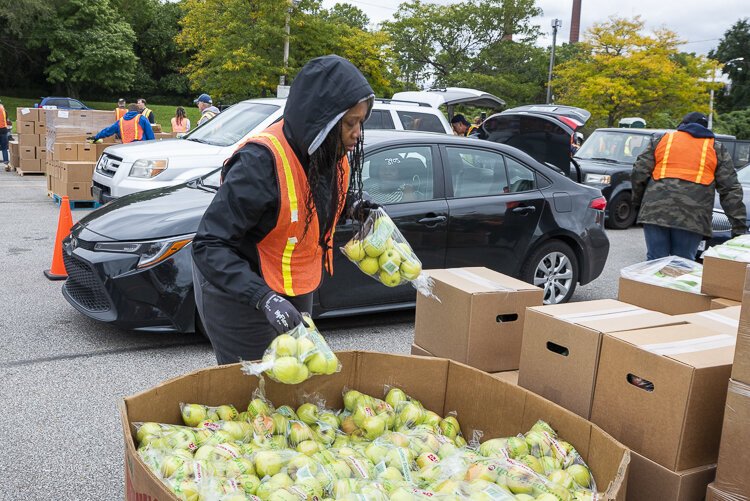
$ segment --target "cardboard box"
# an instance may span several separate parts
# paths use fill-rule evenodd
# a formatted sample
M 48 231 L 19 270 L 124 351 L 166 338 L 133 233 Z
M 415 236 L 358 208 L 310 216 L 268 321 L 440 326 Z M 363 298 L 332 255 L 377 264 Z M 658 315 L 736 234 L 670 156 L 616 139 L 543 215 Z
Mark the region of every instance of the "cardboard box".
M 95 145 L 94 143 L 95 149 L 95 153 L 96 159 L 94 160 L 98 161 L 105 149 L 113 144 L 114 143 L 96 143 Z
M 65 183 L 87 183 L 91 184 L 96 162 L 66 161 L 60 162 L 61 170 L 61 180 Z
M 748 270 L 745 281 L 743 298 L 740 315 L 740 323 L 738 331 L 734 362 L 732 372 L 732 379 L 746 384 L 750 384 L 750 270 Z
M 95 145 L 90 143 L 79 143 L 77 146 L 77 158 L 79 161 L 96 162 L 98 158 L 97 155 L 97 151 Z
M 17 169 L 27 172 L 39 172 L 43 171 L 41 161 L 38 159 L 25 159 L 21 158 L 19 162 Z
M 20 107 L 16 109 L 16 118 L 17 122 L 21 122 L 46 123 L 46 119 L 45 114 L 43 109 L 37 108 L 22 108 Z
M 417 356 L 423 356 L 432 357 L 435 355 L 433 355 L 426 350 L 415 344 L 412 344 L 411 350 L 411 354 Z
M 91 181 L 85 182 L 66 182 L 59 178 L 55 193 L 60 196 L 67 196 L 72 201 L 88 201 L 93 200 L 91 192 Z
M 492 373 L 491 375 L 496 378 L 507 382 L 516 385 L 518 384 L 519 371 L 508 371 Z
M 46 147 L 42 146 L 38 146 L 37 148 L 36 146 L 36 158 L 41 160 L 42 164 L 44 164 L 47 158 L 47 151 Z
M 654 462 L 631 450 L 631 460 L 628 478 L 627 501 L 703 501 L 709 483 L 713 481 L 716 471 L 716 465 L 712 464 L 678 472 L 674 472 Z
M 736 336 L 739 328 L 740 310 L 741 306 L 735 306 L 731 307 L 726 307 L 721 309 L 675 316 L 674 318 L 685 322 L 703 326 L 711 330 Z
M 17 122 L 15 128 L 16 132 L 19 136 L 28 135 L 35 135 L 35 123 L 31 121 L 24 121 L 22 122 Z
M 728 494 L 739 496 L 750 496 L 750 444 L 749 440 L 750 432 L 750 385 L 736 381 L 730 380 L 728 388 L 717 470 L 715 488 Z
M 78 161 L 78 144 L 70 142 L 57 142 L 53 144 L 54 159 L 60 161 Z
M 35 127 L 34 128 L 35 134 L 44 137 L 46 137 L 46 124 L 42 123 L 35 123 Z
M 738 497 L 717 489 L 716 488 L 714 483 L 708 485 L 705 501 L 747 501 L 750 497 L 744 496 Z
M 591 416 L 591 420 L 633 450 L 673 471 L 684 470 L 716 462 L 723 417 L 723 409 L 734 352 L 736 337 L 711 331 L 690 323 L 670 326 L 608 334 L 603 339 Z
M 631 304 L 672 315 L 676 315 L 710 310 L 712 297 L 707 295 L 663 287 L 620 277 L 618 295 L 618 300 Z
M 305 393 L 318 393 L 330 408 L 342 408 L 342 387 L 347 387 L 381 397 L 385 384 L 397 386 L 413 397 L 419 399 L 426 408 L 443 415 L 456 410 L 464 434 L 469 437 L 481 429 L 484 438 L 511 436 L 526 431 L 539 419 L 545 419 L 567 441 L 573 444 L 592 470 L 597 486 L 604 493 L 598 500 L 624 500 L 629 451 L 591 423 L 528 391 L 494 378 L 488 374 L 455 362 L 436 358 L 424 358 L 365 352 L 339 352 L 338 356 L 343 366 L 342 372 L 329 376 L 317 376 L 299 385 L 285 385 L 266 380 L 265 395 L 275 405 L 300 405 Z M 146 466 L 136 451 L 134 423 L 148 421 L 181 424 L 179 402 L 194 402 L 210 405 L 231 404 L 244 409 L 258 383 L 258 378 L 242 375 L 240 363 L 204 369 L 168 381 L 154 388 L 124 399 L 120 404 L 125 446 L 125 493 L 128 500 L 146 499 L 173 500 L 177 499 Z
M 540 288 L 485 268 L 458 268 L 442 270 L 429 270 L 428 274 L 435 280 L 434 293 L 442 302 L 421 295 L 417 296 L 414 343 L 436 356 L 449 358 L 489 372 L 494 372 L 518 369 L 526 306 L 542 305 L 543 292 Z
M 590 417 L 599 359 L 602 334 L 683 323 L 671 316 L 614 300 L 602 300 L 527 308 L 526 315 L 518 381 L 519 385 L 536 393 L 566 408 L 587 419 Z
M 18 142 L 20 146 L 40 146 L 40 136 L 32 134 L 18 134 Z
M 741 301 L 744 288 L 746 270 L 749 263 L 742 261 L 735 261 L 707 255 L 704 259 L 703 273 L 701 287 L 701 292 L 705 294 L 734 300 Z
M 36 148 L 38 147 L 32 146 L 19 146 L 19 159 L 36 159 Z
M 741 305 L 741 302 L 725 298 L 715 298 L 711 300 L 711 309 L 718 309 L 735 306 Z

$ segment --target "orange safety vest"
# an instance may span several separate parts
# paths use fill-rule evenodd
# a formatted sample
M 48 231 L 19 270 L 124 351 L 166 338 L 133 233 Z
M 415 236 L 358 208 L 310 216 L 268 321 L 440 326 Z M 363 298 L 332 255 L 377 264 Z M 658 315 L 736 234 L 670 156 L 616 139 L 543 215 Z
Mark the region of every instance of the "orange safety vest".
M 8 127 L 7 116 L 4 106 L 0 105 L 0 128 L 6 128 Z
M 655 165 L 652 176 L 654 180 L 669 178 L 675 178 L 703 185 L 709 185 L 714 182 L 715 170 L 718 162 L 714 146 L 714 138 L 696 138 L 686 132 L 676 131 L 664 135 L 659 142 L 655 151 Z
M 122 143 L 126 144 L 135 141 L 140 141 L 143 137 L 143 129 L 140 124 L 140 115 L 137 115 L 128 121 L 123 118 L 119 119 L 120 136 L 122 140 Z
M 320 232 L 317 211 L 313 207 L 311 223 L 303 239 L 304 228 L 308 210 L 304 203 L 309 192 L 309 186 L 306 173 L 283 134 L 283 119 L 245 142 L 240 147 L 252 142 L 266 146 L 274 156 L 277 177 L 280 191 L 278 219 L 274 227 L 257 246 L 261 271 L 263 277 L 269 287 L 276 292 L 289 296 L 295 296 L 312 292 L 320 285 L 322 278 L 321 259 L 325 257 L 325 267 L 329 274 L 333 275 L 333 251 L 332 247 L 335 224 L 325 236 L 326 249 L 324 250 L 320 242 Z M 344 208 L 350 173 L 349 161 L 345 155 L 342 161 L 345 174 L 339 185 L 339 198 L 334 221 L 338 220 Z
M 116 116 L 116 120 L 119 120 L 124 117 L 124 116 L 127 112 L 128 111 L 127 108 L 119 108 L 119 107 L 115 109 Z

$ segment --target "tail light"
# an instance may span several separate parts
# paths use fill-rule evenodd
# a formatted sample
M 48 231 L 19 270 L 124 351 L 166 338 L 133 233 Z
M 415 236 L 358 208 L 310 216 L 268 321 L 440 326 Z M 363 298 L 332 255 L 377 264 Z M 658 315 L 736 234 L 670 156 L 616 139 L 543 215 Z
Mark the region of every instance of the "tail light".
M 604 211 L 606 208 L 607 202 L 605 197 L 601 196 L 596 198 L 592 199 L 589 205 L 589 208 L 596 210 Z

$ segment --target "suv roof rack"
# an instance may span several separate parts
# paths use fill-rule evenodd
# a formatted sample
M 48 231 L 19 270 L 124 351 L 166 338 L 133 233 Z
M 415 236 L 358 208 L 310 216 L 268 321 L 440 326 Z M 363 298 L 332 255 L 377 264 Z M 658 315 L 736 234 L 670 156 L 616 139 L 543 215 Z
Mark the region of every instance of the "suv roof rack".
M 432 107 L 430 104 L 421 102 L 414 101 L 402 100 L 386 98 L 375 98 L 375 100 L 384 104 L 399 103 L 403 103 L 408 104 L 417 105 L 421 107 Z

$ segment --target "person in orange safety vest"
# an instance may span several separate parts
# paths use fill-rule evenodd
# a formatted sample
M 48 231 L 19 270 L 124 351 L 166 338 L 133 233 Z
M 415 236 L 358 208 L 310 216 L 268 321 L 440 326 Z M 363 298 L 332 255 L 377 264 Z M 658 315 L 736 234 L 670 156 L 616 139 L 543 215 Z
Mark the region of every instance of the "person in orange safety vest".
M 115 119 L 118 120 L 122 118 L 127 112 L 128 111 L 126 103 L 126 99 L 120 98 L 117 104 L 117 108 L 115 108 L 115 115 L 116 115 Z
M 11 122 L 3 105 L 0 101 L 0 150 L 2 153 L 2 161 L 5 165 L 6 171 L 9 170 L 8 164 L 9 162 L 9 154 L 8 150 L 9 146 L 9 137 L 11 126 Z
M 139 113 L 136 103 L 128 106 L 128 112 L 121 118 L 92 137 L 86 138 L 94 143 L 106 137 L 117 134 L 125 144 L 135 141 L 142 141 L 155 139 L 152 127 L 146 117 Z
M 277 334 L 286 332 L 303 322 L 301 312 L 312 312 L 312 294 L 321 284 L 324 272 L 333 274 L 333 236 L 336 223 L 345 208 L 350 178 L 359 189 L 354 196 L 357 206 L 362 206 L 361 178 L 363 161 L 363 124 L 369 116 L 374 98 L 374 92 L 361 72 L 349 61 L 338 56 L 325 56 L 311 60 L 300 70 L 291 87 L 282 119 L 248 140 L 225 162 L 222 173 L 223 182 L 205 213 L 193 241 L 194 287 L 198 312 L 219 364 L 260 359 L 271 341 Z

